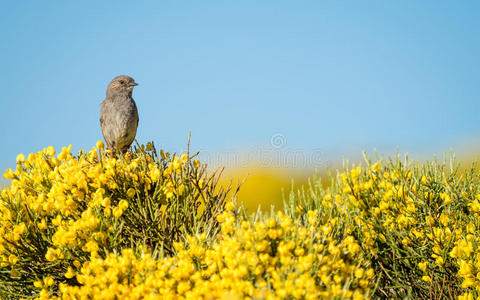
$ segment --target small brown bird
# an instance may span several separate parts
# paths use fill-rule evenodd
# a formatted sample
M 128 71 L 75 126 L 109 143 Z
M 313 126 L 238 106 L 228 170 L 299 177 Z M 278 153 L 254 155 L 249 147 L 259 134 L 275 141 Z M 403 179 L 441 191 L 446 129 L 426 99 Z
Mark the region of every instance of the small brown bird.
M 106 96 L 105 100 L 101 103 L 100 120 L 103 136 L 107 145 L 113 155 L 127 152 L 135 138 L 139 120 L 137 107 L 132 97 L 133 88 L 138 85 L 132 77 L 121 75 L 114 78 L 107 87 Z

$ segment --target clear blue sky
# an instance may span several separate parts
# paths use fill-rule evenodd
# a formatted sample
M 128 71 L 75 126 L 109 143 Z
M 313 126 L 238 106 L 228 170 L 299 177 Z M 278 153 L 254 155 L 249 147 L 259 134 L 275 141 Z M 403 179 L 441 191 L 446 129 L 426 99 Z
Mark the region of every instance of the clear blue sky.
M 73 144 L 75 149 L 89 149 L 102 137 L 99 125 L 99 103 L 103 100 L 108 82 L 118 74 L 132 75 L 140 85 L 133 92 L 139 109 L 140 121 L 137 137 L 141 142 L 152 140 L 169 151 L 184 150 L 188 131 L 193 131 L 192 147 L 197 150 L 247 149 L 253 145 L 268 145 L 273 134 L 280 133 L 286 138 L 289 147 L 307 151 L 318 149 L 332 157 L 341 157 L 344 153 L 376 148 L 427 153 L 450 148 L 480 136 L 480 1 L 270 1 L 2 1 L 0 5 L 0 80 L 2 87 L 0 118 L 0 169 L 13 166 L 16 154 L 37 151 L 49 145 L 57 147 Z

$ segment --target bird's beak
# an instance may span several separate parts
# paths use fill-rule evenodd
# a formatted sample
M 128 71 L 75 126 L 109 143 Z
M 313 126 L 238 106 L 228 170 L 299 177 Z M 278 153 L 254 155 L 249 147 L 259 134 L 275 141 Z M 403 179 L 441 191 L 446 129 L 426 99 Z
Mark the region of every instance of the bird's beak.
M 133 87 L 138 85 L 138 83 L 134 82 L 130 83 L 129 82 L 129 86 Z

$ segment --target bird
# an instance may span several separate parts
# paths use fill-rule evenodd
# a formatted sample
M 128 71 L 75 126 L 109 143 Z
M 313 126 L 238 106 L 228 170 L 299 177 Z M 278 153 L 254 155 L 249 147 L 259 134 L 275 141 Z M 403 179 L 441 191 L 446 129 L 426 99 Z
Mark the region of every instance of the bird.
M 121 75 L 114 78 L 109 84 L 106 91 L 106 97 L 100 105 L 100 123 L 104 139 L 112 155 L 125 154 L 129 149 L 136 135 L 139 119 L 137 107 L 135 102 L 132 97 L 133 88 L 138 85 L 133 78 L 125 75 Z

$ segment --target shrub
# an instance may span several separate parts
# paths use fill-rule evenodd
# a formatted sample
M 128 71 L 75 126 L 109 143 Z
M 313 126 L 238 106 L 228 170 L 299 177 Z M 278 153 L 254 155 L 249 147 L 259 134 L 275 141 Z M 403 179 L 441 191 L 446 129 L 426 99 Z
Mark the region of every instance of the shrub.
M 207 240 L 213 238 L 218 230 L 216 216 L 222 213 L 228 191 L 217 186 L 218 174 L 207 176 L 206 168 L 187 154 L 177 156 L 161 151 L 159 157 L 152 144 L 118 158 L 106 156 L 103 151 L 103 143 L 99 142 L 89 153 L 82 152 L 76 156 L 70 153 L 71 147 L 64 148 L 57 156 L 52 146 L 26 157 L 22 154 L 17 156 L 17 171 L 7 170 L 4 176 L 12 180 L 11 187 L 1 191 L 0 199 L 0 286 L 2 298 L 25 297 L 36 294 L 42 287 L 54 294 L 58 291 L 60 283 L 79 285 L 77 274 L 85 262 L 105 257 L 113 253 L 122 253 L 123 249 L 132 248 L 136 253 L 143 249 L 147 249 L 159 256 L 168 256 L 174 253 L 174 242 L 182 242 L 189 235 L 203 232 Z
M 52 147 L 26 158 L 19 154 L 17 171 L 7 170 L 5 177 L 12 179 L 11 187 L 0 192 L 0 285 L 3 298 L 38 297 L 42 299 L 94 299 L 151 299 L 206 298 L 305 299 L 329 298 L 338 299 L 391 298 L 473 299 L 480 296 L 480 253 L 479 249 L 480 176 L 475 166 L 469 171 L 459 171 L 455 163 L 426 162 L 422 164 L 394 159 L 344 167 L 324 188 L 320 178 L 313 178 L 306 187 L 292 191 L 283 211 L 247 216 L 244 209 L 227 200 L 227 192 L 217 187 L 218 176 L 207 177 L 205 167 L 187 155 L 178 156 L 161 153 L 159 158 L 151 145 L 118 159 L 104 156 L 101 143 L 97 148 L 74 157 L 66 147 L 56 157 Z
M 83 267 L 77 277 L 83 286 L 73 286 L 61 285 L 60 290 L 64 299 L 76 299 L 82 297 L 104 299 L 123 298 L 138 299 L 177 299 L 181 298 L 194 299 L 240 299 L 244 298 L 263 299 L 281 299 L 288 298 L 303 299 L 334 298 L 365 299 L 373 285 L 374 270 L 369 268 L 370 262 L 365 260 L 358 244 L 354 237 L 339 230 L 343 226 L 334 220 L 326 218 L 312 210 L 305 219 L 295 220 L 281 212 L 270 216 L 247 220 L 235 207 L 233 203 L 228 203 L 225 212 L 217 217 L 221 224 L 221 232 L 213 245 L 207 245 L 205 233 L 187 238 L 187 243 L 176 243 L 176 256 L 155 260 L 147 251 L 136 257 L 131 249 L 124 250 L 121 255 L 110 254 L 106 259 L 94 259 Z
M 403 162 L 397 159 L 372 163 L 367 159 L 365 164 L 349 169 L 339 174 L 328 188 L 322 188 L 319 180 L 315 180 L 307 190 L 292 195 L 290 209 L 295 205 L 303 205 L 305 210 L 330 210 L 333 215 L 340 214 L 347 225 L 344 231 L 349 232 L 359 241 L 364 253 L 369 256 L 379 284 L 374 291 L 374 298 L 419 298 L 442 299 L 447 298 L 472 299 L 480 295 L 480 254 L 479 247 L 480 177 L 475 165 L 469 171 L 459 172 L 457 164 L 453 161 L 447 166 L 446 162 L 409 163 L 407 159 Z

